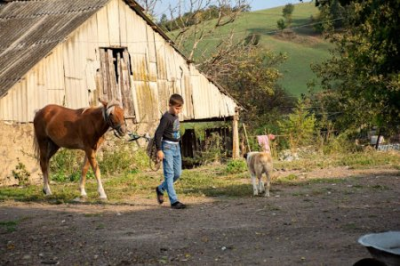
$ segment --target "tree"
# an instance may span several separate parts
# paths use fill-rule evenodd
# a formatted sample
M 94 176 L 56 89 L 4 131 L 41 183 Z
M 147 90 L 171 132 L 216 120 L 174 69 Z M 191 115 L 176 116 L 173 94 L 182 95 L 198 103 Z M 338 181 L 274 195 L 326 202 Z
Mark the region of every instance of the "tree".
M 163 31 L 170 31 L 171 29 L 169 23 L 169 21 L 166 14 L 162 14 L 162 16 L 161 17 L 158 25 L 160 26 Z
M 180 1 L 176 6 L 170 8 L 171 20 L 174 24 L 173 29 L 175 31 L 170 34 L 178 49 L 182 51 L 187 56 L 190 61 L 201 61 L 198 57 L 202 56 L 209 51 L 198 52 L 199 46 L 202 43 L 208 38 L 214 37 L 217 31 L 222 28 L 225 28 L 235 22 L 240 14 L 247 11 L 249 7 L 246 0 L 219 0 L 215 1 L 207 0 L 191 0 L 185 5 L 184 1 Z M 231 38 L 234 33 L 231 33 L 227 38 Z
M 314 115 L 306 108 L 307 104 L 303 101 L 299 100 L 293 113 L 289 114 L 288 119 L 278 122 L 281 132 L 288 137 L 289 142 L 291 150 L 296 150 L 299 146 L 308 145 L 313 143 L 315 129 L 315 125 L 316 121 Z
M 271 51 L 258 46 L 260 36 L 256 35 L 250 35 L 246 38 L 236 44 L 232 44 L 233 40 L 225 40 L 221 43 L 219 52 L 212 56 L 201 65 L 201 70 L 207 75 L 220 84 L 224 86 L 233 97 L 238 100 L 240 104 L 246 108 L 246 112 L 242 114 L 242 120 L 250 123 L 252 128 L 263 126 L 267 123 L 276 124 L 277 116 L 290 112 L 293 106 L 293 98 L 288 96 L 287 92 L 277 85 L 277 81 L 283 76 L 277 69 L 281 63 L 286 60 L 286 56 L 282 54 L 275 54 Z
M 241 104 L 247 108 L 248 112 L 242 116 L 246 119 L 259 121 L 271 115 L 271 110 L 278 109 L 282 106 L 290 109 L 292 104 L 285 104 L 291 101 L 286 92 L 277 85 L 277 80 L 281 77 L 281 73 L 276 69 L 286 58 L 282 53 L 277 55 L 268 50 L 264 50 L 258 46 L 261 35 L 250 35 L 242 39 L 235 39 L 233 23 L 240 14 L 250 9 L 244 0 L 220 0 L 216 1 L 204 0 L 191 0 L 190 4 L 185 13 L 181 12 L 184 6 L 180 5 L 171 10 L 171 14 L 179 15 L 172 18 L 169 22 L 174 24 L 175 30 L 171 34 L 179 50 L 185 54 L 189 60 L 194 62 L 200 70 L 219 84 L 223 85 L 234 98 L 239 100 Z M 224 32 L 224 37 L 220 37 L 219 32 Z M 209 37 L 216 41 L 209 42 Z M 203 45 L 204 42 L 208 45 L 208 49 Z M 232 1 L 236 5 L 230 5 Z
M 330 36 L 336 48 L 332 52 L 332 58 L 322 64 L 312 67 L 321 79 L 323 88 L 336 93 L 340 98 L 340 104 L 344 114 L 344 120 L 348 120 L 348 126 L 360 126 L 366 123 L 372 123 L 382 128 L 390 129 L 400 124 L 400 39 L 397 35 L 400 31 L 400 1 L 373 0 L 359 1 L 349 1 L 341 0 L 342 5 L 348 3 L 345 9 L 351 9 L 353 15 L 350 19 L 350 27 L 341 35 L 334 34 Z
M 287 28 L 289 28 L 292 22 L 292 14 L 294 10 L 294 5 L 292 4 L 286 4 L 282 10 L 282 12 L 283 18 L 279 19 L 277 22 L 278 29 L 279 29 L 282 31 L 286 29 Z
M 318 5 L 319 9 L 319 13 L 316 17 L 312 16 L 311 19 L 314 24 L 314 28 L 317 32 L 322 33 L 328 31 L 341 29 L 346 25 L 350 10 L 346 10 L 342 5 L 339 0 L 333 0 L 323 5 Z
M 287 26 L 284 19 L 282 18 L 278 20 L 277 22 L 278 30 L 279 28 L 282 32 Z
M 154 20 L 155 14 L 154 15 L 154 10 L 156 6 L 162 0 L 137 0 L 138 3 L 144 8 L 144 12 L 146 15 Z
M 294 10 L 295 6 L 292 4 L 286 4 L 282 11 L 283 17 L 285 18 L 287 27 L 291 27 L 290 26 L 292 22 L 292 14 Z

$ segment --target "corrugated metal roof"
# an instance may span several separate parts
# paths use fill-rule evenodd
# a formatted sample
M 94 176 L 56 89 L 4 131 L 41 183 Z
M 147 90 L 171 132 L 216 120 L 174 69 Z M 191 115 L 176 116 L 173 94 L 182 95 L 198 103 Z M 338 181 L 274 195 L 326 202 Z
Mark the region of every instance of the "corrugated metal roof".
M 0 96 L 4 95 L 13 85 L 37 63 L 49 53 L 57 44 L 61 42 L 75 29 L 106 4 L 110 0 L 75 0 L 71 1 L 59 0 L 47 0 L 45 1 L 17 1 L 4 4 L 0 4 Z

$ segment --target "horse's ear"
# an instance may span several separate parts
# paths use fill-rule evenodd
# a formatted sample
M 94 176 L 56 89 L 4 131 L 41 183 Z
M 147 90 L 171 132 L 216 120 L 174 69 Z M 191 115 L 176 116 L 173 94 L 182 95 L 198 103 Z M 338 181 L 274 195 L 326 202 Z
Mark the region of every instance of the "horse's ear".
M 108 105 L 113 106 L 117 105 L 120 106 L 120 101 L 117 99 L 119 98 L 115 99 L 112 99 L 108 104 Z
M 105 106 L 107 106 L 107 102 L 100 98 L 97 99 L 103 104 L 103 106 L 107 107 Z

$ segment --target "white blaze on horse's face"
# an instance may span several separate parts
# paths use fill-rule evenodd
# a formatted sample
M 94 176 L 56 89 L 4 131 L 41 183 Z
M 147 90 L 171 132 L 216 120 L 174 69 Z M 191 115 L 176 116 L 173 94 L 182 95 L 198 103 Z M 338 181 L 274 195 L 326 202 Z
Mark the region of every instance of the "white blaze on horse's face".
M 106 119 L 108 122 L 111 128 L 114 129 L 114 133 L 117 137 L 121 137 L 127 134 L 127 128 L 125 120 L 124 115 L 123 109 L 119 106 L 118 102 L 112 101 L 107 105 L 106 112 Z

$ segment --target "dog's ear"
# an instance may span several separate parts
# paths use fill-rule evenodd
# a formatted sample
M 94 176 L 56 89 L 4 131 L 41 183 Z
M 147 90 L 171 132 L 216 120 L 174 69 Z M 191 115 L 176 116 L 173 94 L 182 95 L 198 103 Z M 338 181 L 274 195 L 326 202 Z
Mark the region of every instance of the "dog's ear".
M 242 156 L 246 159 L 247 159 L 247 157 L 248 153 L 246 153 Z

